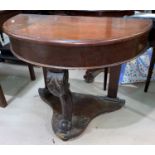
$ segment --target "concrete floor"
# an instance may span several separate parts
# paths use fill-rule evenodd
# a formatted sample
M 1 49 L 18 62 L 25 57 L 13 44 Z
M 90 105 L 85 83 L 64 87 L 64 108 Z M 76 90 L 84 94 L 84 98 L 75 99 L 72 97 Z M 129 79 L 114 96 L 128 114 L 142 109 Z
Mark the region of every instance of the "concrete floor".
M 52 109 L 40 99 L 37 91 L 39 87 L 43 87 L 44 85 L 41 68 L 35 68 L 37 80 L 33 82 L 30 81 L 27 67 L 23 66 L 12 65 L 0 63 L 0 82 L 2 86 L 9 105 L 5 108 L 0 108 L 0 144 L 50 144 L 48 145 L 57 144 L 127 144 L 155 144 L 155 83 L 151 83 L 148 94 L 143 92 L 144 84 L 139 84 L 120 86 L 118 96 L 126 100 L 126 104 L 123 108 L 117 111 L 110 113 L 101 115 L 97 117 L 90 123 L 88 127 L 83 134 L 76 138 L 75 139 L 64 142 L 57 138 L 54 134 L 51 127 Z M 102 91 L 102 74 L 97 78 L 97 82 L 90 84 L 86 84 L 82 79 L 84 71 L 71 71 L 70 76 L 71 90 L 82 93 L 98 95 L 105 95 L 106 91 Z

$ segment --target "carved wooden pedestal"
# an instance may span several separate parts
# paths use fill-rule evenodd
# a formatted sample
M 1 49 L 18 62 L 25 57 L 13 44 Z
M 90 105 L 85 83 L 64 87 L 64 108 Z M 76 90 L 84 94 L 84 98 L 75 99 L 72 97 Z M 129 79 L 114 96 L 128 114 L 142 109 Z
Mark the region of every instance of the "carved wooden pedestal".
M 41 98 L 53 108 L 53 113 L 52 126 L 54 131 L 57 136 L 63 140 L 67 140 L 75 137 L 82 133 L 84 131 L 91 120 L 98 115 L 107 112 L 111 112 L 119 109 L 124 105 L 125 101 L 120 99 L 114 98 L 114 99 L 106 97 L 97 96 L 80 94 L 76 93 L 71 93 L 69 89 L 68 76 L 68 71 L 66 70 L 55 70 L 53 71 L 48 69 L 46 77 L 47 88 L 39 89 L 39 93 Z

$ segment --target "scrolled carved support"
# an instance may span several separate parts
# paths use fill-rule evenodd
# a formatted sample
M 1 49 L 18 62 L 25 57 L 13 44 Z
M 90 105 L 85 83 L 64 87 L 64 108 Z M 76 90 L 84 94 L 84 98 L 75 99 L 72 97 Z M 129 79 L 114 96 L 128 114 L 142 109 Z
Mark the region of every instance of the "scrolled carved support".
M 79 135 L 84 131 L 91 120 L 95 117 L 102 113 L 109 112 L 111 112 L 119 109 L 124 105 L 125 101 L 118 98 L 111 98 L 113 94 L 108 93 L 108 96 L 105 97 L 101 96 L 97 96 L 75 93 L 71 92 L 69 88 L 68 77 L 68 70 L 57 70 L 46 68 L 44 68 L 44 70 L 45 88 L 39 90 L 40 97 L 49 105 L 51 106 L 53 110 L 52 125 L 54 133 L 61 139 L 65 141 L 75 137 Z M 117 83 L 117 78 L 115 78 L 110 81 L 114 82 L 110 84 L 109 89 L 111 89 L 113 85 Z M 113 73 L 117 72 L 115 71 L 120 67 L 109 70 Z
M 87 70 L 84 76 L 85 82 L 90 83 L 94 82 L 94 81 L 96 77 L 97 76 L 101 73 L 104 72 L 104 78 L 103 89 L 106 90 L 107 84 L 108 69 L 109 68 L 103 68 L 99 69 L 95 69 Z
M 68 70 L 54 70 L 48 69 L 47 71 L 47 75 L 46 79 L 47 87 L 50 93 L 51 93 L 55 96 L 56 96 L 60 99 L 62 111 L 62 119 L 59 123 L 59 128 L 60 132 L 65 134 L 71 130 L 72 124 L 72 96 L 69 87 L 68 78 L 69 78 L 68 74 Z

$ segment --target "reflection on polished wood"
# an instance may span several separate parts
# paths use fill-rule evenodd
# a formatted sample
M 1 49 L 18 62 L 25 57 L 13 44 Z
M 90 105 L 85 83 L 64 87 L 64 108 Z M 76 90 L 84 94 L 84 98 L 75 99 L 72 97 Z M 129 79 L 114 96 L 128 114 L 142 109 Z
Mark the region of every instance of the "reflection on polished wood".
M 17 15 L 16 17 L 12 18 L 4 24 L 4 31 L 9 34 L 12 45 L 12 49 L 16 54 L 20 58 L 22 58 L 26 61 L 34 63 L 42 66 L 49 67 L 53 66 L 55 68 L 72 68 L 70 69 L 79 68 L 103 68 L 103 66 L 109 66 L 119 64 L 133 58 L 141 51 L 146 47 L 147 33 L 152 25 L 152 21 L 130 19 L 114 18 L 81 17 L 63 16 L 57 16 L 21 15 Z M 57 51 L 61 51 L 61 57 L 59 57 L 59 53 Z M 36 42 L 38 46 L 34 48 L 35 44 Z M 53 56 L 52 61 L 49 58 Z M 46 51 L 42 50 L 46 47 Z M 35 58 L 37 54 L 39 57 Z M 27 50 L 31 48 L 31 51 Z
M 2 29 L 2 25 L 5 21 L 11 17 L 16 15 L 20 13 L 22 11 L 14 10 L 9 11 L 11 10 L 0 10 L 0 32 Z
M 94 44 L 101 45 L 110 43 L 118 41 L 124 41 L 133 37 L 139 36 L 150 29 L 151 21 L 139 20 L 132 19 L 112 18 L 83 17 L 61 16 L 49 16 L 47 15 L 43 17 L 38 15 L 17 15 L 14 19 L 14 17 L 4 24 L 4 28 L 5 32 L 10 33 L 11 36 L 19 37 L 24 39 L 28 38 L 29 40 L 49 42 L 50 43 L 56 43 L 68 45 L 87 45 Z
M 12 51 L 20 59 L 30 63 L 48 68 L 44 71 L 46 87 L 43 89 L 39 89 L 39 93 L 42 99 L 53 107 L 54 110 L 52 123 L 53 129 L 57 136 L 62 139 L 65 140 L 75 137 L 84 131 L 90 121 L 96 116 L 105 112 L 110 112 L 119 109 L 124 105 L 125 101 L 117 98 L 118 80 L 120 69 L 120 64 L 136 57 L 147 47 L 147 37 L 152 24 L 152 21 L 130 19 L 114 18 L 81 17 L 67 16 L 59 16 L 25 15 L 21 14 L 8 20 L 3 27 L 4 31 L 8 34 L 10 38 Z M 83 95 L 71 92 L 69 88 L 68 76 L 68 69 L 96 69 L 110 66 L 111 67 L 110 71 L 113 82 L 109 85 L 109 89 L 107 97 L 103 97 L 87 95 Z

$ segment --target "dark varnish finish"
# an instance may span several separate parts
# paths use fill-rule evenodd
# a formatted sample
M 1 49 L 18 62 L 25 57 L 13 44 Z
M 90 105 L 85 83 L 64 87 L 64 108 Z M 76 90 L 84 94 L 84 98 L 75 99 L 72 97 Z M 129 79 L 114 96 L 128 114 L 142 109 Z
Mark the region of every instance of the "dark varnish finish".
M 109 66 L 119 64 L 129 60 L 136 56 L 146 47 L 146 43 L 149 30 L 152 24 L 151 21 L 140 20 L 130 19 L 114 18 L 80 17 L 69 16 L 27 15 L 22 15 L 22 14 L 8 20 L 3 26 L 5 33 L 9 34 L 12 45 L 12 50 L 15 51 L 16 56 L 24 60 L 41 66 L 48 67 L 70 69 L 103 68 L 103 66 Z M 48 58 L 53 57 L 52 61 Z M 62 53 L 60 58 L 59 53 Z M 39 57 L 35 58 L 37 54 Z
M 8 34 L 10 38 L 12 51 L 18 58 L 32 64 L 33 64 L 48 68 L 43 70 L 45 78 L 45 88 L 39 90 L 40 97 L 53 108 L 53 113 L 52 126 L 56 135 L 63 140 L 67 140 L 81 134 L 93 118 L 100 114 L 120 109 L 124 105 L 125 101 L 118 98 L 117 96 L 118 84 L 118 80 L 120 69 L 120 64 L 121 64 L 134 58 L 140 54 L 147 46 L 147 39 L 149 31 L 152 25 L 152 21 L 130 19 L 114 18 L 108 18 L 64 16 L 30 15 L 32 14 L 25 15 L 21 14 L 6 21 L 3 27 L 4 31 Z M 85 95 L 71 92 L 69 87 L 68 76 L 68 69 L 97 69 L 110 66 L 110 82 L 107 96 L 105 97 L 89 95 Z

